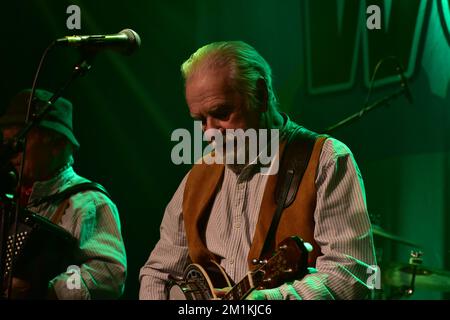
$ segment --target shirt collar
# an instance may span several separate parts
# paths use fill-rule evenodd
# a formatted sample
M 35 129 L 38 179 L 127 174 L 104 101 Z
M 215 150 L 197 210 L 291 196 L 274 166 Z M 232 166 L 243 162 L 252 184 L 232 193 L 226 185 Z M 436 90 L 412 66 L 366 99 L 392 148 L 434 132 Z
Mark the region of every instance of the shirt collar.
M 73 180 L 76 176 L 76 174 L 71 165 L 72 164 L 68 164 L 58 171 L 56 175 L 52 178 L 48 180 L 44 181 L 38 181 L 33 184 L 32 191 L 30 197 L 30 202 L 48 195 L 56 193 L 61 191 L 65 189 L 71 185 Z

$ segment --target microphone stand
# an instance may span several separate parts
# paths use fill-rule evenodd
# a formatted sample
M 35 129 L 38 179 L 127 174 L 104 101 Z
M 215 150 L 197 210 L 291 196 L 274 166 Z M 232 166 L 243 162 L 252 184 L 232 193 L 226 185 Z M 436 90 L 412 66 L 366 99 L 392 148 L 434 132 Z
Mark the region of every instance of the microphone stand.
M 8 226 L 10 225 L 11 217 L 11 213 L 13 209 L 14 188 L 16 183 L 16 177 L 15 173 L 7 168 L 2 166 L 0 169 L 0 227 L 0 279 L 3 280 L 0 283 L 0 297 L 3 297 L 4 294 L 4 276 L 6 269 L 6 263 L 5 259 L 7 254 L 6 251 L 6 246 L 8 235 Z
M 395 300 L 405 298 L 409 298 L 413 295 L 415 291 L 416 277 L 421 274 L 420 266 L 422 265 L 423 259 L 422 257 L 424 252 L 416 250 L 411 251 L 407 270 L 401 269 L 399 270 L 411 274 L 411 278 L 409 284 L 402 285 L 391 290 L 390 294 L 387 298 L 387 300 Z
M 411 296 L 414 293 L 415 289 L 415 284 L 416 276 L 418 272 L 418 267 L 422 264 L 423 260 L 422 258 L 423 252 L 419 251 L 411 251 L 410 255 L 409 264 L 410 265 L 412 269 L 412 273 L 411 280 L 409 286 L 404 286 L 403 289 L 403 294 L 407 296 Z
M 375 102 L 370 105 L 363 108 L 358 112 L 325 129 L 323 133 L 328 134 L 340 128 L 356 121 L 363 117 L 368 112 L 383 106 L 388 106 L 392 101 L 396 99 L 400 96 L 405 94 L 406 92 L 405 88 L 401 87 L 403 88 Z
M 0 194 L 0 223 L 0 242 L 0 297 L 4 295 L 6 289 L 6 300 L 11 298 L 13 272 L 14 265 L 12 260 L 9 267 L 7 280 L 5 278 L 6 252 L 7 238 L 11 222 L 14 222 L 13 229 L 14 231 L 11 236 L 12 245 L 11 246 L 12 252 L 16 252 L 16 237 L 19 219 L 21 212 L 19 198 L 23 183 L 22 176 L 23 168 L 25 161 L 25 153 L 23 151 L 20 171 L 16 191 L 14 196 L 7 194 Z M 76 79 L 86 74 L 91 68 L 91 62 L 96 53 L 88 52 L 82 52 L 80 61 L 75 64 L 71 76 L 33 116 L 17 134 L 12 140 L 12 142 L 2 146 L 4 150 L 2 150 L 0 161 L 0 168 L 2 169 L 7 167 L 11 156 L 24 150 L 26 143 L 26 137 L 32 128 L 37 126 L 52 108 L 54 103 L 61 97 L 63 93 L 72 83 Z M 11 213 L 13 207 L 14 209 L 14 215 Z M 34 99 L 31 95 L 29 99 Z

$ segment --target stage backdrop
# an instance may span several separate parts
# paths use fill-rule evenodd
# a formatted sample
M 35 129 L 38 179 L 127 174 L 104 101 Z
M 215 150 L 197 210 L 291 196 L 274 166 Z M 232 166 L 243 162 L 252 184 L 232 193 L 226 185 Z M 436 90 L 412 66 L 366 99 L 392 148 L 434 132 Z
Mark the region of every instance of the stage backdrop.
M 184 98 L 179 66 L 198 47 L 212 41 L 225 40 L 243 40 L 253 45 L 271 64 L 281 109 L 298 122 L 318 132 L 359 110 L 365 105 L 375 65 L 382 59 L 395 55 L 403 65 L 413 98 L 413 105 L 402 95 L 388 106 L 372 111 L 356 122 L 331 134 L 351 147 L 365 180 L 369 211 L 374 222 L 390 232 L 423 246 L 425 266 L 432 268 L 450 269 L 449 118 L 450 107 L 449 88 L 450 66 L 448 1 L 395 0 L 391 1 L 303 1 L 235 0 L 213 1 L 192 0 L 174 1 L 82 1 L 19 0 L 3 2 L 0 24 L 4 35 L 1 45 L 2 68 L 0 105 L 4 107 L 10 98 L 22 88 L 30 87 L 41 55 L 50 42 L 62 36 L 76 34 L 107 34 L 130 28 L 138 32 L 142 39 L 142 47 L 129 58 L 113 52 L 99 52 L 90 72 L 71 86 L 65 94 L 75 105 L 74 124 L 81 148 L 76 157 L 75 169 L 81 174 L 101 183 L 110 191 L 120 210 L 129 268 L 125 299 L 138 298 L 138 273 L 158 239 L 163 210 L 190 166 L 175 166 L 171 161 L 171 132 L 178 128 L 193 129 Z M 59 48 L 50 52 L 42 69 L 38 86 L 55 91 L 69 76 L 78 58 L 77 49 Z M 388 60 L 379 67 L 369 104 L 400 89 L 400 83 L 392 60 Z M 375 237 L 382 275 L 390 263 L 407 263 L 411 248 Z M 368 30 L 366 8 L 374 3 L 381 8 L 381 29 Z M 66 8 L 77 4 L 81 10 L 81 30 L 68 30 Z M 438 299 L 444 297 L 438 291 L 419 289 L 413 298 Z

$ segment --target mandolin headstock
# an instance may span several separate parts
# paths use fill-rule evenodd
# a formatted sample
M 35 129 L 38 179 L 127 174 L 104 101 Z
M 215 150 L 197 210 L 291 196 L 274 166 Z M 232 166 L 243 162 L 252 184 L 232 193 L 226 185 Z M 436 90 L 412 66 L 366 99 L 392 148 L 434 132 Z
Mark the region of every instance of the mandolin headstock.
M 308 272 L 307 266 L 308 256 L 308 251 L 303 240 L 296 236 L 292 236 L 283 240 L 278 246 L 272 256 L 265 260 L 259 261 L 259 267 L 254 272 L 252 276 L 254 286 L 259 290 L 264 289 L 268 289 L 277 287 L 283 284 L 283 283 L 303 278 Z

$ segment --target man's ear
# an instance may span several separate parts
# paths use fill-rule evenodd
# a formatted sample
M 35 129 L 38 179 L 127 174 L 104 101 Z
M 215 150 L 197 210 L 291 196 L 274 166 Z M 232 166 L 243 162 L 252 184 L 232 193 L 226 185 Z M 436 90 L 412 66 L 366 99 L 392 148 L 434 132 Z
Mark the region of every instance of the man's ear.
M 258 107 L 259 111 L 264 112 L 268 111 L 268 90 L 267 85 L 265 79 L 261 78 L 257 80 L 257 96 L 259 103 L 260 103 Z

